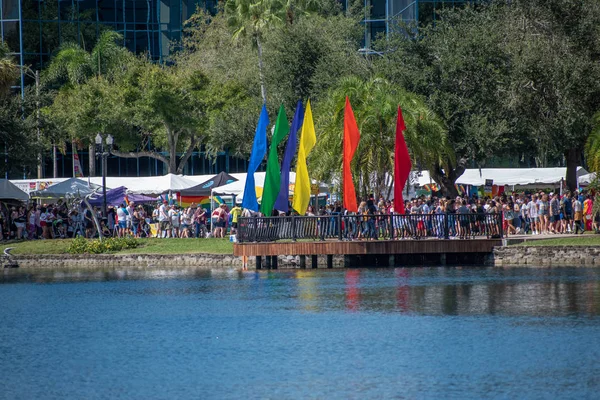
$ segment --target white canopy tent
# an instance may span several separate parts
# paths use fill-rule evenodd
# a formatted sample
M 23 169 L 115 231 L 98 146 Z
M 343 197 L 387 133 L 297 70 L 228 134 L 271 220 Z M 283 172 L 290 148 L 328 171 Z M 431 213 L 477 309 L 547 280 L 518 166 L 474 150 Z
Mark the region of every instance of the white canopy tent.
M 456 184 L 479 186 L 485 185 L 486 179 L 492 179 L 494 185 L 525 186 L 534 186 L 538 187 L 559 185 L 561 181 L 565 179 L 566 175 L 566 167 L 558 167 L 554 168 L 493 168 L 473 169 L 467 169 L 462 176 L 458 178 Z M 422 171 L 421 176 L 418 177 L 418 183 L 421 187 L 434 182 L 430 177 L 429 171 Z M 577 167 L 577 174 L 580 178 L 589 174 L 583 167 Z
M 578 180 L 580 185 L 588 185 L 593 182 L 596 178 L 596 173 L 591 173 L 580 176 L 579 176 Z
M 230 174 L 239 180 L 223 186 L 217 187 L 212 189 L 212 195 L 227 196 L 236 196 L 237 199 L 243 199 L 243 197 L 246 181 L 247 173 L 241 174 Z M 257 172 L 254 174 L 255 180 L 255 187 L 260 189 L 256 191 L 259 197 L 262 195 L 261 190 L 264 186 L 266 172 Z M 290 183 L 289 194 L 291 197 L 293 194 L 293 189 L 295 182 L 296 175 L 295 172 L 290 172 L 289 179 Z M 329 187 L 323 183 L 319 183 L 319 193 L 326 193 L 329 191 Z M 317 184 L 317 180 L 312 180 L 312 184 Z
M 196 180 L 182 175 L 168 174 L 163 176 L 137 177 L 107 177 L 106 182 L 107 188 L 114 188 L 122 186 L 126 187 L 129 193 L 152 195 L 159 195 L 170 191 L 175 192 L 192 187 L 198 184 Z M 90 179 L 90 182 L 102 185 L 102 177 L 94 177 Z M 207 179 L 212 176 L 214 175 L 209 175 Z

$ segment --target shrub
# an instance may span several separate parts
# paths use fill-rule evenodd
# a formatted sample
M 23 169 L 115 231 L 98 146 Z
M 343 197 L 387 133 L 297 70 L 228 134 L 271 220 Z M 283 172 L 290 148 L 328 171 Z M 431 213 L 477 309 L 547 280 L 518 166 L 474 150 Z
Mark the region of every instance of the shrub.
M 67 251 L 69 254 L 97 254 L 121 251 L 125 249 L 135 248 L 139 246 L 140 244 L 135 238 L 107 238 L 102 241 L 98 240 L 90 240 L 80 237 L 76 237 L 71 243 Z

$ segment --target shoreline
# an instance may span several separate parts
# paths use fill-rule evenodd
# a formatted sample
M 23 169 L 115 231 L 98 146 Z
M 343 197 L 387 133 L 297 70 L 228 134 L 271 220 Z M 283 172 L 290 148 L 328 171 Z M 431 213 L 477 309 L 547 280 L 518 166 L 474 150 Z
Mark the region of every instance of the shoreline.
M 242 269 L 242 257 L 226 254 L 193 253 L 195 254 L 84 254 L 73 255 L 69 254 L 23 255 L 2 254 L 0 260 L 3 268 L 13 268 L 17 266 L 24 269 L 83 268 L 122 267 L 143 267 L 147 268 L 158 267 L 185 267 L 235 269 Z M 483 265 L 491 267 L 526 267 L 533 268 L 556 267 L 583 267 L 600 266 L 600 246 L 527 246 L 520 245 L 495 247 L 492 253 L 488 254 Z M 280 255 L 278 259 L 278 266 L 283 269 L 299 268 L 299 256 L 292 256 Z M 344 256 L 333 256 L 333 268 L 344 268 Z M 248 257 L 247 262 L 248 269 L 255 269 L 255 257 Z M 326 256 L 319 255 L 319 268 L 326 268 Z M 440 266 L 424 264 L 415 266 Z M 472 265 L 482 265 L 480 262 Z

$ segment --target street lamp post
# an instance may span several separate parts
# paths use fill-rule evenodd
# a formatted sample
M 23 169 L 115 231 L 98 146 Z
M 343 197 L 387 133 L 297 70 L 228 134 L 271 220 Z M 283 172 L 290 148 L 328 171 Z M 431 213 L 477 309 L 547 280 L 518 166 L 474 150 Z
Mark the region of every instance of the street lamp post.
M 102 161 L 101 167 L 102 171 L 103 209 L 102 208 L 103 215 L 103 219 L 107 217 L 106 190 L 107 159 L 110 154 L 114 141 L 113 137 L 109 134 L 106 138 L 105 144 L 102 136 L 99 132 L 95 137 L 96 149 L 96 158 L 101 157 Z

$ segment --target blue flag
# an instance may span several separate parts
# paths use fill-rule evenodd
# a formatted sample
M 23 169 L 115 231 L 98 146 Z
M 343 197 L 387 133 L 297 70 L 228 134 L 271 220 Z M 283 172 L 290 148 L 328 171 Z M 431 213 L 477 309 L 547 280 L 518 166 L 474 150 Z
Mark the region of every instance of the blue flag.
M 262 162 L 266 154 L 267 148 L 267 128 L 269 121 L 266 105 L 263 105 L 257 126 L 247 174 L 242 204 L 242 208 L 246 208 L 253 211 L 258 212 L 259 208 L 256 194 L 254 174 Z
M 275 209 L 280 211 L 287 212 L 289 208 L 289 175 L 291 163 L 297 148 L 297 133 L 302 126 L 304 118 L 304 111 L 302 101 L 299 99 L 292 123 L 281 167 L 280 190 L 274 206 Z

